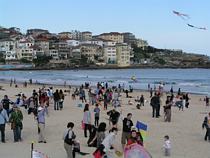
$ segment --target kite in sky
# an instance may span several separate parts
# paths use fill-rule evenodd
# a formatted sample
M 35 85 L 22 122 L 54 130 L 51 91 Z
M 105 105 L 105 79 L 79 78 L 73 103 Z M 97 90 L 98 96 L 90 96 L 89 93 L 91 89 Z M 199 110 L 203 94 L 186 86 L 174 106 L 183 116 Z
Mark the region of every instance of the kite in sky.
M 207 30 L 205 27 L 200 27 L 194 26 L 190 24 L 187 24 L 188 26 L 194 28 L 198 29 Z
M 175 11 L 173 11 L 174 14 L 180 17 L 184 20 L 186 20 L 190 19 L 189 15 Z
M 185 21 L 188 21 L 190 18 L 191 17 L 187 14 L 176 11 L 173 11 L 173 13 L 181 18 Z M 188 23 L 186 23 L 188 27 L 189 27 L 202 30 L 207 30 L 207 28 L 203 27 L 199 27 L 192 25 Z

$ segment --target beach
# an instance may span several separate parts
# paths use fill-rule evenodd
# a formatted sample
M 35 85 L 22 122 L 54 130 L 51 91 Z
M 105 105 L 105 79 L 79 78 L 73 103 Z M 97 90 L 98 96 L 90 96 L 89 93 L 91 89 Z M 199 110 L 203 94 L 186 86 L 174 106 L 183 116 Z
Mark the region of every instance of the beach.
M 124 118 L 130 111 L 133 115 L 132 119 L 135 124 L 138 119 L 148 125 L 148 132 L 146 140 L 144 143 L 145 147 L 154 158 L 160 158 L 164 157 L 162 148 L 164 141 L 164 136 L 169 135 L 172 145 L 171 158 L 210 158 L 210 143 L 204 141 L 205 130 L 202 130 L 202 123 L 204 118 L 210 110 L 210 108 L 206 108 L 205 103 L 203 100 L 204 95 L 200 95 L 190 94 L 190 105 L 188 109 L 184 109 L 184 111 L 179 111 L 178 107 L 172 107 L 172 120 L 170 123 L 164 122 L 163 115 L 163 107 L 161 107 L 161 118 L 152 118 L 152 109 L 149 103 L 150 99 L 149 96 L 149 92 L 143 91 L 135 91 L 129 94 L 133 98 L 125 98 L 125 93 L 122 93 L 121 99 L 122 101 L 122 106 L 117 109 L 122 111 Z M 30 158 L 30 150 L 31 142 L 35 141 L 34 148 L 37 150 L 46 154 L 50 158 L 66 158 L 66 153 L 63 146 L 62 136 L 68 122 L 74 122 L 75 124 L 74 131 L 77 136 L 77 140 L 79 140 L 81 144 L 81 151 L 91 153 L 83 158 L 92 158 L 92 154 L 95 149 L 87 146 L 87 138 L 84 138 L 84 133 L 81 127 L 81 123 L 83 115 L 83 108 L 77 107 L 79 100 L 75 101 L 71 99 L 71 94 L 65 93 L 64 109 L 61 111 L 53 111 L 53 104 L 50 104 L 49 111 L 49 115 L 46 119 L 46 136 L 47 144 L 41 144 L 37 143 L 38 138 L 37 129 L 37 123 L 33 115 L 28 115 L 26 110 L 22 107 L 21 109 L 24 116 L 23 123 L 23 129 L 22 134 L 23 142 L 13 143 L 13 133 L 9 124 L 6 127 L 6 143 L 4 144 L 0 143 L 0 158 Z M 32 91 L 41 87 L 40 85 L 28 85 L 26 89 L 21 83 L 18 88 L 10 87 L 8 83 L 1 83 L 0 85 L 4 90 L 0 90 L 0 98 L 2 99 L 5 94 L 7 94 L 11 100 L 15 101 L 16 95 L 22 92 L 28 97 L 32 96 Z M 131 100 L 135 104 L 134 99 L 142 93 L 147 101 L 143 107 L 139 110 L 136 109 L 135 105 L 128 105 L 128 100 Z M 118 138 L 116 144 L 121 149 L 121 143 L 122 121 L 119 121 L 119 127 Z M 101 113 L 100 122 L 105 121 L 108 125 L 108 117 L 105 111 L 101 108 Z M 62 88 L 64 90 L 69 88 L 59 87 L 53 86 L 54 90 Z M 162 101 L 165 102 L 166 96 L 165 94 Z M 108 111 L 112 109 L 112 107 L 108 107 Z M 92 111 L 94 107 L 91 106 Z M 202 101 L 199 101 L 201 97 Z

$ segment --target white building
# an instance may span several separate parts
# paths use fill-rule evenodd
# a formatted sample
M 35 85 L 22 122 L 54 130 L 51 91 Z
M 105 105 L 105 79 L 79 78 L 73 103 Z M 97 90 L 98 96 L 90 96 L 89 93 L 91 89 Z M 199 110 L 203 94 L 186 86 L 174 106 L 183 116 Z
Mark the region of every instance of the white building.
M 50 49 L 49 52 L 49 54 L 53 59 L 58 60 L 59 59 L 59 55 L 58 50 L 54 49 Z
M 66 43 L 67 41 L 67 45 L 71 47 L 75 47 L 80 45 L 80 41 L 76 40 L 67 40 Z
M 9 39 L 3 39 L 5 40 L 1 40 L 0 43 L 0 52 L 3 53 L 4 57 L 5 55 L 5 60 L 16 60 L 17 58 L 16 50 L 17 48 L 17 42 L 15 40 Z
M 20 40 L 20 42 L 18 44 L 17 55 L 17 59 L 19 59 L 19 60 L 23 58 L 27 60 L 32 61 L 35 57 L 36 59 L 36 54 L 34 53 L 36 53 L 33 49 L 34 43 L 28 40 Z
M 98 45 L 102 47 L 104 42 L 102 40 L 96 39 L 90 39 L 92 40 L 85 41 L 81 41 L 80 44 L 89 44 Z
M 6 51 L 5 54 L 5 60 L 16 60 L 17 58 L 16 51 Z
M 104 58 L 106 63 L 109 64 L 116 64 L 117 56 L 116 51 L 116 47 L 114 46 L 104 46 L 103 51 L 104 49 Z

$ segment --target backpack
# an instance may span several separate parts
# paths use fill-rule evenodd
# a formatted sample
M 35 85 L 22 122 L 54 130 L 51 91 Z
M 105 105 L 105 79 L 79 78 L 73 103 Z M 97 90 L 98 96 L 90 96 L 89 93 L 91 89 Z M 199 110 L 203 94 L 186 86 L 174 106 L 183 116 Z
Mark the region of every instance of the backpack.
M 77 138 L 76 137 L 76 136 L 72 130 L 72 138 L 69 138 L 69 131 L 71 130 L 68 130 L 68 132 L 66 136 L 65 135 L 65 139 L 64 142 L 69 145 L 73 145 L 74 143 L 73 139 Z

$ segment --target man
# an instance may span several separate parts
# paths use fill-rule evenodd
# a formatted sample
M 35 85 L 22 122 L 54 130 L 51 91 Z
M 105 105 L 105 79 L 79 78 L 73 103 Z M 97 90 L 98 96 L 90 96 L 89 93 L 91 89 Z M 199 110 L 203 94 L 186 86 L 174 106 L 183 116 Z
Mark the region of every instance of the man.
M 112 124 L 112 127 L 116 127 L 120 116 L 120 113 L 117 111 L 116 111 L 115 107 L 114 109 L 106 113 L 109 115 L 109 120 Z
M 9 116 L 10 104 L 13 104 L 13 102 L 9 99 L 7 95 L 6 96 L 5 94 L 4 99 L 3 98 L 1 102 L 3 106 L 3 107 L 7 112 L 8 117 Z
M 204 139 L 206 141 L 207 141 L 207 137 L 210 142 L 210 111 L 208 115 L 208 116 L 205 117 L 202 125 L 203 130 L 205 126 L 206 130 L 206 133 Z
M 1 139 L 2 142 L 5 143 L 5 125 L 8 121 L 9 119 L 7 113 L 5 109 L 3 109 L 3 106 L 1 102 L 0 105 L 0 125 Z
M 121 140 L 121 143 L 123 147 L 123 149 L 130 136 L 131 128 L 133 125 L 133 123 L 131 119 L 132 118 L 132 114 L 130 113 L 128 113 L 126 118 L 123 119 L 123 128 Z
M 22 121 L 23 119 L 23 115 L 21 111 L 17 106 L 17 105 L 14 104 L 13 107 L 13 111 L 11 112 L 11 116 L 9 120 L 10 120 L 11 124 L 11 129 L 13 130 L 14 136 L 14 142 L 22 141 L 21 135 L 21 131 L 23 127 Z
M 150 105 L 152 106 L 152 117 L 155 117 L 155 114 L 157 119 L 160 115 L 159 116 L 160 106 L 160 99 L 158 94 L 156 92 L 155 94 L 151 99 Z
M 46 110 L 44 106 L 44 103 L 41 103 L 40 107 L 38 107 L 38 112 L 37 116 L 38 126 L 39 140 L 38 142 L 41 143 L 46 143 L 45 136 L 45 132 L 44 134 L 45 130 L 45 116 Z
M 59 110 L 59 102 L 60 98 L 58 90 L 58 88 L 54 94 L 53 93 L 54 103 L 54 110 Z

